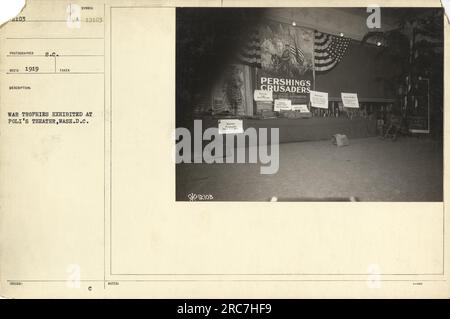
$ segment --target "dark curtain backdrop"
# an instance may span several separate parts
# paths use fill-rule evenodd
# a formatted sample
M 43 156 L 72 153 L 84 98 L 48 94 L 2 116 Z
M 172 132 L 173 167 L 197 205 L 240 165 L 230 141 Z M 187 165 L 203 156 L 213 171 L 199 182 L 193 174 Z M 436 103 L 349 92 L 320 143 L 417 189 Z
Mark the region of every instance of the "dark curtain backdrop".
M 340 92 L 351 93 L 357 93 L 360 99 L 378 99 L 395 98 L 395 84 L 385 80 L 393 77 L 391 76 L 399 71 L 396 65 L 385 55 L 380 54 L 382 49 L 374 45 L 366 44 L 363 45 L 356 41 L 352 41 L 340 63 L 328 72 L 320 73 L 316 72 L 315 90 L 329 93 L 329 98 L 340 98 Z

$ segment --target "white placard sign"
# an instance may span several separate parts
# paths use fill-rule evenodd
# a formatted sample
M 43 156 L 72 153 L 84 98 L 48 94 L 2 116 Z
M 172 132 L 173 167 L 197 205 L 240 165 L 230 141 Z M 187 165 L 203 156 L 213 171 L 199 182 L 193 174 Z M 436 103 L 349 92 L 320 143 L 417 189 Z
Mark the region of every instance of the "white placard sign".
M 285 99 L 275 99 L 274 104 L 274 111 L 289 110 L 291 110 L 291 100 Z
M 218 130 L 219 134 L 236 134 L 243 133 L 243 121 L 238 119 L 222 119 L 218 120 Z
M 314 107 L 328 109 L 328 93 L 324 92 L 312 91 L 310 91 L 310 98 L 311 106 Z
M 347 108 L 359 108 L 359 104 L 357 94 L 355 93 L 341 93 L 342 103 L 343 101 L 343 106 Z
M 262 90 L 254 90 L 254 100 L 257 101 L 273 101 L 273 95 L 272 91 Z
M 297 105 L 292 105 L 292 110 L 295 111 L 300 111 L 302 113 L 309 113 L 309 110 L 306 104 L 299 104 Z

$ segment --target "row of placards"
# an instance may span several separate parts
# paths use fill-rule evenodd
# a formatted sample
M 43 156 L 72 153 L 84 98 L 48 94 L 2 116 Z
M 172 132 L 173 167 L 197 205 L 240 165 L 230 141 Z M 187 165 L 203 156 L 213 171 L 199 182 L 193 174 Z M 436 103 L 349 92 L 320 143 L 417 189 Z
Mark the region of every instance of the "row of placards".
M 273 100 L 273 96 L 272 91 L 258 90 L 254 90 L 254 97 L 255 101 L 260 101 L 265 102 L 270 101 L 274 101 L 274 111 L 289 110 L 299 110 L 304 109 L 304 105 L 291 105 L 291 101 L 288 99 L 277 99 Z M 324 92 L 314 91 L 310 91 L 310 98 L 311 106 L 319 108 L 328 109 L 328 93 Z M 358 97 L 356 93 L 341 93 L 341 97 L 344 107 L 349 108 L 359 108 L 359 104 Z
M 309 112 L 308 108 L 306 104 L 292 104 L 290 99 L 275 99 L 274 102 L 274 111 L 296 111 L 305 112 L 305 113 Z
M 311 106 L 314 107 L 328 109 L 328 93 L 324 92 L 312 91 L 310 91 L 310 98 Z M 359 104 L 358 97 L 356 93 L 341 93 L 341 97 L 343 104 L 344 107 L 349 108 L 359 108 Z

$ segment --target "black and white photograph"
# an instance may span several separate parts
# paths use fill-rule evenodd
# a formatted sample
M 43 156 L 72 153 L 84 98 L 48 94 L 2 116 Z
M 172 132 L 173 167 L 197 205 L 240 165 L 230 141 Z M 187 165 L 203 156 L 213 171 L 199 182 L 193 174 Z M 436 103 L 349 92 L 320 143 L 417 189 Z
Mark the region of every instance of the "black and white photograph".
M 443 202 L 443 144 L 444 12 L 442 8 L 368 7 L 273 8 L 176 8 L 176 126 L 175 139 L 176 201 L 309 201 L 414 202 Z
M 155 299 L 167 317 L 277 317 L 288 311 L 302 315 L 303 303 L 280 304 L 281 299 L 344 299 L 449 298 L 450 287 L 450 220 L 445 202 L 450 184 L 446 169 L 450 115 L 443 112 L 448 101 L 448 43 L 450 23 L 450 0 L 380 0 L 372 4 L 363 1 L 241 0 L 9 0 L 0 2 L 0 299 Z

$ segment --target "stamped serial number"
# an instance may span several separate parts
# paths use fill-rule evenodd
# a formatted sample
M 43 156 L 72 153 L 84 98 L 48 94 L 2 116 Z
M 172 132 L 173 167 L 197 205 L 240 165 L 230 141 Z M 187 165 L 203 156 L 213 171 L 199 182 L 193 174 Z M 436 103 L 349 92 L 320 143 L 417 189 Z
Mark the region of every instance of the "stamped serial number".
M 191 193 L 187 195 L 187 196 L 190 201 L 202 201 L 213 200 L 214 198 L 212 194 L 197 194 Z

